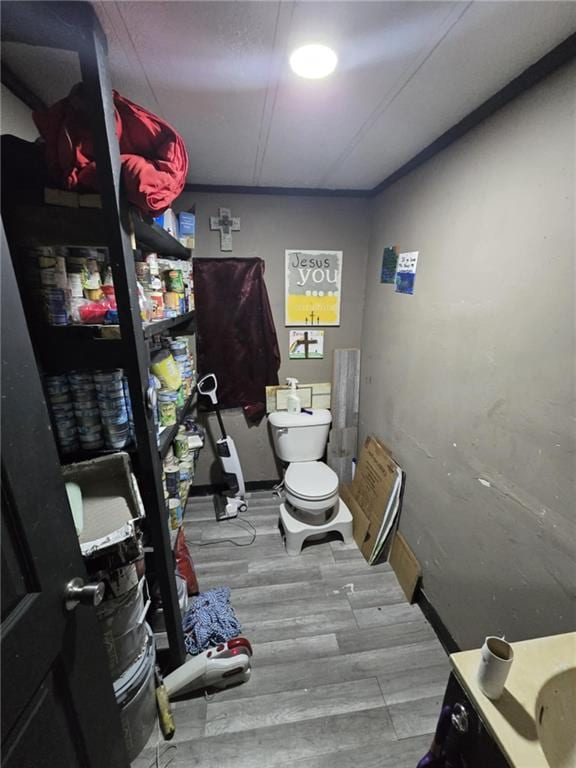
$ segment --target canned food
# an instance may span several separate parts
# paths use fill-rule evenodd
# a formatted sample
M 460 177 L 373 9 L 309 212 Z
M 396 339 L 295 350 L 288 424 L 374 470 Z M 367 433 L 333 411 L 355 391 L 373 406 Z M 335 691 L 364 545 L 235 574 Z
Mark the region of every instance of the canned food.
M 181 503 L 179 499 L 173 498 L 168 499 L 168 507 L 170 518 L 170 524 L 172 530 L 176 530 L 180 527 L 182 520 L 182 512 Z
M 174 292 L 180 294 L 184 294 L 184 283 L 182 274 L 181 270 L 174 269 L 166 272 L 165 277 L 166 287 L 168 292 Z
M 176 292 L 170 291 L 164 294 L 164 302 L 167 309 L 175 311 L 180 311 L 180 294 Z
M 159 420 L 160 426 L 165 427 L 174 425 L 177 421 L 176 404 L 170 401 L 159 401 L 158 404 Z
M 181 459 L 185 459 L 188 455 L 188 439 L 183 430 L 181 434 L 180 432 L 175 438 L 173 442 L 173 447 L 176 458 Z

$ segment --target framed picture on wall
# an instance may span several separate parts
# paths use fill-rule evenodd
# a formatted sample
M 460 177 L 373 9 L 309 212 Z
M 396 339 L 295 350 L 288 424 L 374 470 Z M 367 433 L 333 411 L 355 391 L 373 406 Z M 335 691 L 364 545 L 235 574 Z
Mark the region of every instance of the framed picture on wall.
M 292 330 L 289 331 L 289 359 L 322 359 L 324 356 L 324 330 L 310 329 Z
M 341 280 L 343 251 L 305 250 L 285 250 L 285 325 L 302 327 L 339 326 L 341 311 Z

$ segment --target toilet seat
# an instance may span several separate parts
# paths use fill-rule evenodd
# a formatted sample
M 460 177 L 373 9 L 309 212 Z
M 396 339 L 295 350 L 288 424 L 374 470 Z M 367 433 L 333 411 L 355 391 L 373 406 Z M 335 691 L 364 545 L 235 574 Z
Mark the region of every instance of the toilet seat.
M 338 477 L 332 469 L 322 462 L 318 461 L 294 462 L 289 465 L 286 471 L 284 481 L 287 493 L 294 498 L 313 502 L 331 499 L 338 491 Z

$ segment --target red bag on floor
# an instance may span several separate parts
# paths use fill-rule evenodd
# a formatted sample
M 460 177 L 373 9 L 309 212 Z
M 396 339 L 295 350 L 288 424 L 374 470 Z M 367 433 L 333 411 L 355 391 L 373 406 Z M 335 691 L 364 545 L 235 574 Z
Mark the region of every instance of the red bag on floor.
M 197 595 L 200 592 L 192 559 L 186 542 L 183 528 L 180 529 L 177 535 L 174 552 L 176 559 L 176 570 L 179 575 L 186 580 L 189 596 Z
M 188 168 L 188 155 L 182 138 L 167 122 L 113 91 L 116 131 L 119 142 L 124 187 L 129 201 L 145 213 L 157 215 L 168 208 L 184 187 Z M 34 112 L 33 117 L 40 134 L 46 143 L 45 154 L 48 170 L 57 182 L 69 190 L 98 190 L 90 117 L 81 86 L 76 84 L 68 96 L 46 109 Z

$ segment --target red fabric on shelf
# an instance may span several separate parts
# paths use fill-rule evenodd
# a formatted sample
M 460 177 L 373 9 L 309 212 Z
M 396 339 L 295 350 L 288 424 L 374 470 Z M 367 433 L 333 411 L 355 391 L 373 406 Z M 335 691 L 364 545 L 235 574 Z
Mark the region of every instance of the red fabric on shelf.
M 183 140 L 171 126 L 160 118 L 113 91 L 116 128 L 120 150 L 124 187 L 129 201 L 145 213 L 158 214 L 168 208 L 184 187 L 188 168 L 188 156 Z M 66 189 L 82 191 L 97 190 L 98 184 L 90 122 L 82 95 L 82 87 L 76 85 L 68 96 L 47 109 L 34 112 L 33 118 L 46 146 L 46 163 L 53 178 Z

